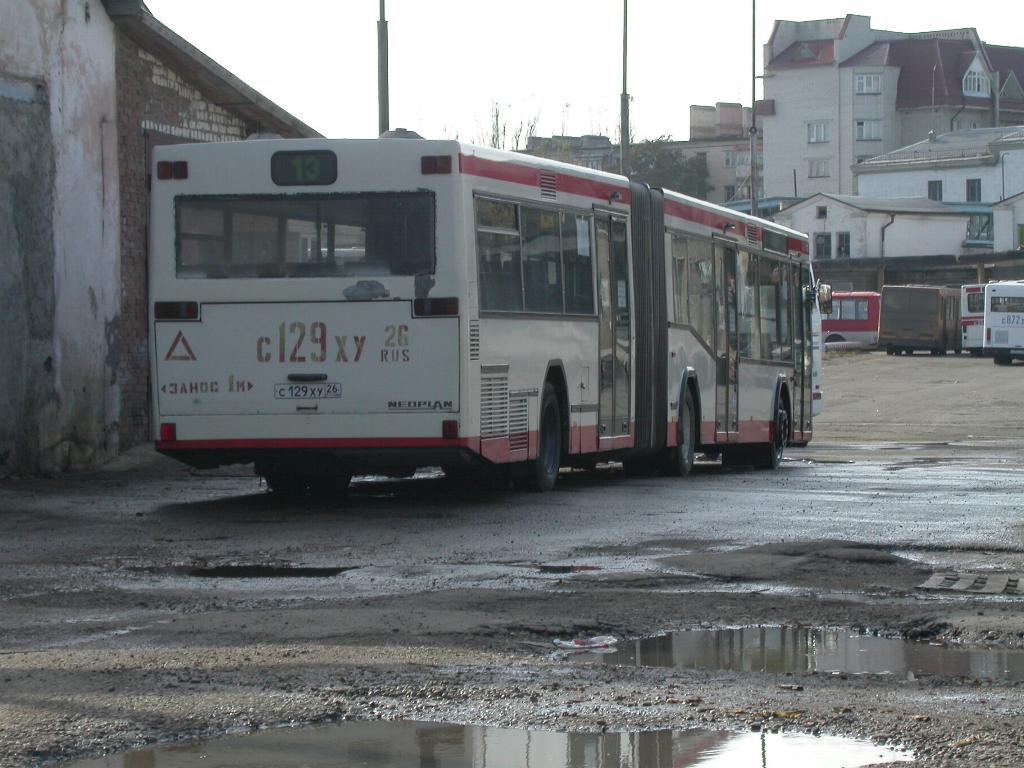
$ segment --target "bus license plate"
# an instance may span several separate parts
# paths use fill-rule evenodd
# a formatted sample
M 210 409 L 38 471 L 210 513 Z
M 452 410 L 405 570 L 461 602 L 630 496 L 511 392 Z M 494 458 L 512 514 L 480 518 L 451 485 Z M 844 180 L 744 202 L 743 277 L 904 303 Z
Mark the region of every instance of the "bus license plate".
M 274 385 L 274 399 L 328 399 L 341 397 L 341 382 L 317 382 L 315 383 L 283 383 Z

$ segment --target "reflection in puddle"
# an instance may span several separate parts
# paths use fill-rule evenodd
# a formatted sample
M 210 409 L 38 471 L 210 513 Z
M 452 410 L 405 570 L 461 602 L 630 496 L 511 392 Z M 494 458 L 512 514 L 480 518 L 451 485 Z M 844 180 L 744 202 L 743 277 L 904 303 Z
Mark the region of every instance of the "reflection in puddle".
M 685 669 L 781 673 L 826 673 L 914 675 L 1015 682 L 1024 680 L 1024 652 L 998 649 L 966 649 L 864 635 L 850 630 L 774 626 L 688 631 L 629 642 L 620 642 L 616 653 L 599 657 L 607 664 L 665 667 Z
M 282 729 L 182 746 L 168 746 L 71 764 L 65 768 L 364 768 L 519 768 L 530 765 L 551 768 L 683 768 L 760 768 L 785 765 L 842 768 L 908 760 L 909 756 L 860 740 L 799 735 L 696 730 L 608 733 L 566 733 L 430 723 L 373 721 L 298 729 Z

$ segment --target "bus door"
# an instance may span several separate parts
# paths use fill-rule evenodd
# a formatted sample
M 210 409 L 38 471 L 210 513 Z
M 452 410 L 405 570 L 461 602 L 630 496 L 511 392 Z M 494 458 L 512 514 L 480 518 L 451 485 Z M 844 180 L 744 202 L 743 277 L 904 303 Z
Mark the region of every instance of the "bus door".
M 793 335 L 793 356 L 796 397 L 794 405 L 793 421 L 794 441 L 799 442 L 810 439 L 811 429 L 813 390 L 813 320 L 812 316 L 813 300 L 808 300 L 803 287 L 811 285 L 812 281 L 808 267 L 794 265 L 789 272 L 791 276 L 790 288 L 792 315 L 794 320 Z
M 627 245 L 627 221 L 624 217 L 598 211 L 596 217 L 596 249 L 598 276 L 599 314 L 599 439 L 629 435 L 631 380 L 632 370 L 630 285 Z
M 736 273 L 737 251 L 731 243 L 715 242 L 715 273 L 717 277 L 717 290 L 716 371 L 716 442 L 727 442 L 736 440 L 738 435 L 738 340 Z

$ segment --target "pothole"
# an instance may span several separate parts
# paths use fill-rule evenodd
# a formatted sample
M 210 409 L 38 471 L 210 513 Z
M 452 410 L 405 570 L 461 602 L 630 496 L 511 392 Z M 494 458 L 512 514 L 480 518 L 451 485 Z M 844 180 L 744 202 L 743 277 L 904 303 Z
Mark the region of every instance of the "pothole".
M 581 653 L 575 657 L 614 665 L 647 666 L 688 670 L 809 674 L 890 675 L 904 677 L 931 677 L 980 680 L 1010 683 L 1024 681 L 1024 651 L 986 648 L 964 648 L 882 637 L 846 629 L 781 626 L 760 626 L 684 631 L 616 644 L 614 651 L 599 654 Z
M 701 729 L 578 733 L 402 721 L 374 722 L 346 722 L 328 726 L 280 729 L 186 745 L 175 744 L 109 757 L 66 764 L 65 768 L 130 768 L 155 765 L 165 768 L 301 768 L 399 768 L 441 766 L 456 768 L 498 768 L 502 766 L 544 766 L 548 768 L 596 768 L 603 766 L 642 768 L 649 766 L 740 768 L 756 765 L 794 765 L 821 768 L 845 768 L 892 763 L 911 759 L 910 755 L 863 740 L 795 734 L 741 733 Z

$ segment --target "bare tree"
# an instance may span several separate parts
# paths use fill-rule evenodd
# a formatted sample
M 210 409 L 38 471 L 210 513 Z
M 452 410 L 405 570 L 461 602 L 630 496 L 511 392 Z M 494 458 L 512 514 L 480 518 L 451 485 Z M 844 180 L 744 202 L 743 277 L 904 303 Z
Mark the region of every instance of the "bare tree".
M 491 104 L 489 124 L 485 135 L 478 138 L 478 143 L 494 148 L 518 150 L 524 148 L 530 137 L 535 135 L 540 116 L 538 111 L 530 119 L 513 124 L 506 118 L 501 105 L 496 101 Z

